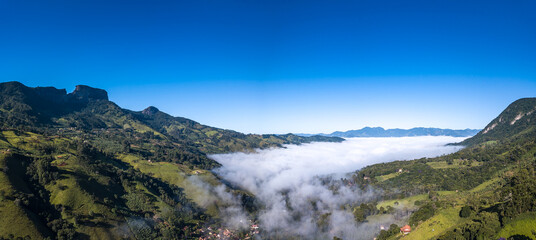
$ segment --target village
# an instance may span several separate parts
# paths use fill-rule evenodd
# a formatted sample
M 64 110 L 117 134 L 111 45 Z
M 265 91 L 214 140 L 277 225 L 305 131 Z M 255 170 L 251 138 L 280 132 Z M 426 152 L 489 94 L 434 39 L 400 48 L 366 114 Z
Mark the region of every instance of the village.
M 243 231 L 231 230 L 227 228 L 214 228 L 210 226 L 205 228 L 197 229 L 197 233 L 203 236 L 198 239 L 203 240 L 232 240 L 245 239 L 243 240 L 252 239 L 256 235 L 260 233 L 258 225 L 250 221 L 249 231 L 245 232 Z

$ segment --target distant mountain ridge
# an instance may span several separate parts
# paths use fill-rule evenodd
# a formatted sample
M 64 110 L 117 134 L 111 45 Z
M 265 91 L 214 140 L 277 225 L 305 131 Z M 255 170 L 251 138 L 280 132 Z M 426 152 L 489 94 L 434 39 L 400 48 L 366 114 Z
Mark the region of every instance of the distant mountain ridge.
M 316 135 L 332 137 L 342 137 L 346 138 L 357 137 L 397 137 L 420 136 L 443 136 L 462 137 L 466 137 L 473 136 L 481 130 L 475 129 L 468 129 L 456 130 L 450 129 L 432 128 L 428 128 L 420 127 L 408 129 L 385 129 L 381 127 L 366 127 L 358 130 L 340 131 L 336 131 L 332 133 L 328 134 L 295 134 L 301 136 L 311 136 Z

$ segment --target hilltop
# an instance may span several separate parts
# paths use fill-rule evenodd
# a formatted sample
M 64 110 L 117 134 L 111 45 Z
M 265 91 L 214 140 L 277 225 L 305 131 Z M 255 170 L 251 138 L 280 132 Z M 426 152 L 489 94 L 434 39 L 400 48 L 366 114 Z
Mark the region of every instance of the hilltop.
M 461 145 L 466 145 L 470 146 L 487 142 L 500 141 L 507 139 L 518 138 L 524 138 L 532 136 L 536 130 L 535 128 L 536 124 L 536 115 L 532 113 L 536 112 L 536 98 L 522 98 L 512 103 L 498 116 L 493 120 L 481 131 L 473 137 L 462 142 Z

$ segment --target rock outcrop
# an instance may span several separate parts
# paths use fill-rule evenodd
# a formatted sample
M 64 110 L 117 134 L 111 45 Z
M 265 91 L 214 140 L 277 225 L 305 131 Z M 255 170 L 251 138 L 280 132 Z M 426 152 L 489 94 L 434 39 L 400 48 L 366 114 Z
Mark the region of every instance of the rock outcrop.
M 77 85 L 74 91 L 68 95 L 69 98 L 73 98 L 81 101 L 98 100 L 108 100 L 108 95 L 106 91 L 102 89 L 94 88 L 84 85 Z

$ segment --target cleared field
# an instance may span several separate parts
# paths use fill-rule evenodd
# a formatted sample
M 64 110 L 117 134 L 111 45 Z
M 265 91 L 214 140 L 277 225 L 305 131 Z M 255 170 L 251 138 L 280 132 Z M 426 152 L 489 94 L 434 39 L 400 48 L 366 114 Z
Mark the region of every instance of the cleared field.
M 458 159 L 454 159 L 452 164 L 448 164 L 447 161 L 427 162 L 426 164 L 435 169 L 457 168 L 461 168 L 470 167 L 480 166 L 482 163 L 476 161 L 472 161 L 471 160 L 470 165 L 464 164 L 467 163 L 465 160 Z
M 136 156 L 123 154 L 119 156 L 120 159 L 128 163 L 143 173 L 148 174 L 161 179 L 166 182 L 177 186 L 183 188 L 185 195 L 197 204 L 207 209 L 207 213 L 217 218 L 219 214 L 218 205 L 218 197 L 216 196 L 205 188 L 198 186 L 204 184 L 214 186 L 218 184 L 218 180 L 209 172 L 205 170 L 191 170 L 184 166 L 179 164 L 164 162 L 150 162 L 143 160 Z M 190 180 L 194 179 L 202 180 L 197 182 Z M 189 180 L 190 175 L 195 175 Z
M 35 216 L 32 215 L 25 212 L 24 209 L 17 205 L 13 199 L 9 199 L 4 196 L 12 195 L 14 189 L 7 175 L 2 171 L 0 171 L 0 236 L 6 237 L 10 234 L 17 236 L 28 236 L 32 239 L 43 239 L 43 236 L 37 227 L 38 226 L 34 220 Z M 0 154 L 0 168 L 3 169 L 6 167 L 6 159 L 4 154 Z
M 398 209 L 405 208 L 414 208 L 415 206 L 415 201 L 420 201 L 425 200 L 429 197 L 428 196 L 427 194 L 419 194 L 421 195 L 417 195 L 409 197 L 403 199 L 399 199 L 382 201 L 377 204 L 378 209 L 382 207 L 387 208 L 387 206 L 391 206 L 394 208 L 400 208 Z
M 452 229 L 457 225 L 467 220 L 459 217 L 460 206 L 455 208 L 450 208 L 441 210 L 435 215 L 431 218 L 425 221 L 416 227 L 411 233 L 404 237 L 404 239 L 420 240 L 424 240 L 435 239 L 443 234 L 448 230 Z
M 468 191 L 473 193 L 475 192 L 479 192 L 485 190 L 498 184 L 502 181 L 502 179 L 497 177 L 496 177 L 484 182 L 476 187 Z
M 382 182 L 398 176 L 402 173 L 395 172 L 393 173 L 384 175 L 375 177 L 378 182 Z

